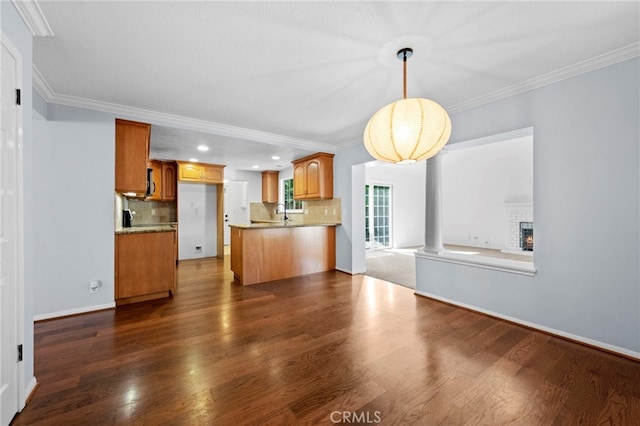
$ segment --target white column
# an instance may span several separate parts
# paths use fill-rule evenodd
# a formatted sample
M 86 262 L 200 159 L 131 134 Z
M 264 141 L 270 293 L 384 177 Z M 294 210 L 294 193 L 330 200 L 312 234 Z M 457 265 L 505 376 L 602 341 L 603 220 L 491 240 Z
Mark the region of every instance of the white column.
M 425 220 L 425 245 L 422 251 L 432 254 L 439 254 L 444 253 L 444 249 L 442 240 L 441 201 L 441 163 L 443 152 L 441 151 L 436 155 L 428 159 L 426 163 L 426 197 Z

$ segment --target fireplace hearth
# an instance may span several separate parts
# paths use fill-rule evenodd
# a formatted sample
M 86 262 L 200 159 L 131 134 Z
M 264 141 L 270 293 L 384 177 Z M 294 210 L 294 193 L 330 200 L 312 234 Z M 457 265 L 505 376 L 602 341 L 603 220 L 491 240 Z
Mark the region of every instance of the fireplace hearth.
M 520 235 L 519 239 L 520 243 L 520 248 L 524 251 L 533 251 L 533 222 L 519 222 Z

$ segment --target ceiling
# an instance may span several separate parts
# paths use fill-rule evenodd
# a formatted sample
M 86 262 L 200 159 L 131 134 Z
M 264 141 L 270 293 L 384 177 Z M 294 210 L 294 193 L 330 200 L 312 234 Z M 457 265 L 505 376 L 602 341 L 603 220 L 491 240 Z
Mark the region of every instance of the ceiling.
M 242 170 L 287 168 L 292 160 L 317 151 L 331 152 L 361 142 L 363 129 L 371 115 L 384 105 L 402 97 L 402 63 L 395 57 L 398 49 L 409 46 L 415 51 L 408 63 L 408 97 L 426 97 L 443 105 L 451 114 L 612 63 L 639 55 L 640 22 L 639 2 L 480 2 L 383 2 L 347 1 L 343 2 L 279 1 L 262 2 L 104 1 L 42 1 L 38 4 L 45 22 L 33 46 L 34 86 L 47 102 L 97 109 L 152 122 L 152 157 L 185 160 L 193 158 Z M 205 154 L 194 149 L 199 143 L 211 147 Z

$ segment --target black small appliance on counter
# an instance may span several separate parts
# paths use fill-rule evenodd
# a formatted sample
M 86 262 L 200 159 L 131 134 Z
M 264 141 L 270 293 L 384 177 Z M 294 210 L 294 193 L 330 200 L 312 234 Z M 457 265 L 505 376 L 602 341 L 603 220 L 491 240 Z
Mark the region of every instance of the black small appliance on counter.
M 123 227 L 131 227 L 132 225 L 133 215 L 130 209 L 126 209 L 124 210 L 123 211 Z

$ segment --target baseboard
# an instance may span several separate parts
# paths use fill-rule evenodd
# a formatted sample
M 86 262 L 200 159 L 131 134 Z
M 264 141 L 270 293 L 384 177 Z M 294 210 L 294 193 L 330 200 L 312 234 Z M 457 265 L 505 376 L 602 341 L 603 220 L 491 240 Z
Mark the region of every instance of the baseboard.
M 351 275 L 363 274 L 367 271 L 356 272 L 342 268 L 340 268 L 336 267 L 335 270 Z
M 25 389 L 25 397 L 24 399 L 25 403 L 25 407 L 31 399 L 38 385 L 38 383 L 35 376 L 33 376 Z M 24 408 L 24 406 L 20 409 Z
M 81 308 L 74 309 L 55 312 L 46 314 L 36 315 L 34 317 L 34 321 L 39 321 L 56 318 L 74 315 L 91 312 L 114 308 L 116 306 L 115 302 L 106 304 L 89 306 Z
M 635 361 L 640 361 L 640 352 L 635 351 L 576 335 L 559 330 L 523 320 L 513 317 L 496 313 L 492 311 L 480 308 L 453 300 L 431 294 L 430 293 L 416 290 L 414 294 L 424 297 L 429 298 L 476 312 L 492 317 L 504 320 L 512 323 L 543 332 L 548 334 L 591 347 L 631 359 Z

